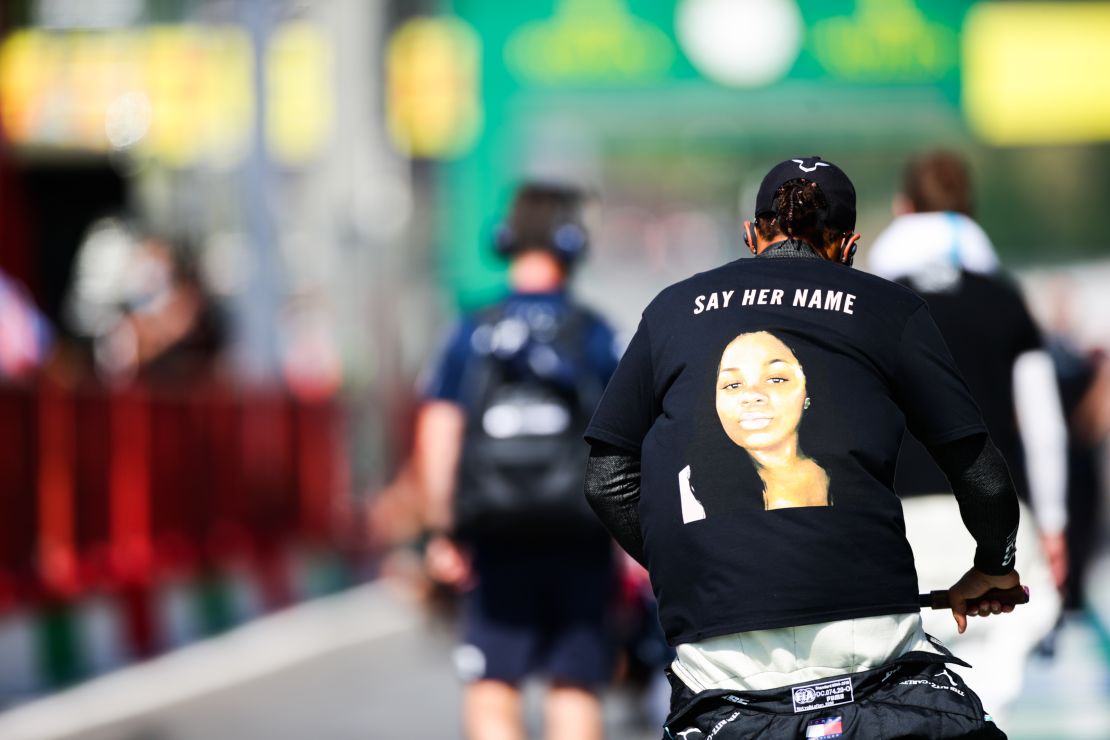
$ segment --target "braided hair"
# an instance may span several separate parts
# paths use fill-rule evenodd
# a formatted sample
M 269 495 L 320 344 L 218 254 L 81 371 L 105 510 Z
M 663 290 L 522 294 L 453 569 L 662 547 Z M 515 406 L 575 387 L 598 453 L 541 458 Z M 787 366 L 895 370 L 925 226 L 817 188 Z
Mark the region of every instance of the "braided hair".
M 823 249 L 824 245 L 841 239 L 842 231 L 826 224 L 828 204 L 826 199 L 816 182 L 801 177 L 787 182 L 778 188 L 774 197 L 774 211 L 757 215 L 757 227 L 761 234 L 773 234 L 779 232 L 788 238 L 808 243 L 816 249 Z

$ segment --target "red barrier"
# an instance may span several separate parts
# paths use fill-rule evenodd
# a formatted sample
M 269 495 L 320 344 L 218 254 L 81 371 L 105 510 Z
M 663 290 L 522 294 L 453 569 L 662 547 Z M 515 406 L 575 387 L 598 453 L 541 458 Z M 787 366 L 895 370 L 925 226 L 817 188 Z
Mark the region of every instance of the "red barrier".
M 75 481 L 77 550 L 81 555 L 78 561 L 80 583 L 86 588 L 107 589 L 116 582 L 111 545 L 111 487 L 110 462 L 112 454 L 111 417 L 112 397 L 96 385 L 79 388 L 74 392 L 76 441 Z
M 274 607 L 292 599 L 284 561 L 290 543 L 311 539 L 315 544 L 329 537 L 329 516 L 345 478 L 336 404 L 326 401 L 303 402 L 284 394 L 237 393 L 229 388 L 206 386 L 170 392 L 139 387 L 111 391 L 94 385 L 68 388 L 46 381 L 35 387 L 0 386 L 0 610 L 35 592 L 54 599 L 70 599 L 89 589 L 109 589 L 125 595 L 133 638 L 141 653 L 157 644 L 149 608 L 149 588 L 160 578 L 225 563 L 230 559 L 251 559 L 262 579 L 266 602 Z
M 116 395 L 111 406 L 110 421 L 111 446 L 109 459 L 110 479 L 110 525 L 113 568 L 116 576 L 125 582 L 141 581 L 151 572 L 152 554 L 150 513 L 151 486 L 150 413 L 148 395 L 140 389 L 132 389 Z
M 0 611 L 7 609 L 26 596 L 25 588 L 30 582 L 35 571 L 37 518 L 37 509 L 35 496 L 38 447 L 38 420 L 36 398 L 24 389 L 0 386 Z
M 74 426 L 74 405 L 70 391 L 48 381 L 40 387 L 38 397 L 38 467 L 37 471 L 38 523 L 37 561 L 39 580 L 48 592 L 64 596 L 74 596 L 79 588 L 77 561 L 75 512 L 75 470 L 76 452 Z
M 302 535 L 311 540 L 325 539 L 330 531 L 335 492 L 345 489 L 346 479 L 341 477 L 346 469 L 343 444 L 333 407 L 327 402 L 308 401 L 296 407 L 296 422 L 295 458 L 300 495 L 298 519 Z
M 200 401 L 194 398 L 181 399 L 167 398 L 155 394 L 151 396 L 149 412 L 150 479 L 153 483 L 150 500 L 150 535 L 153 546 L 154 570 L 168 573 L 186 573 L 198 563 L 198 543 L 203 536 L 204 521 L 211 482 L 210 470 L 211 460 L 203 443 L 203 408 Z

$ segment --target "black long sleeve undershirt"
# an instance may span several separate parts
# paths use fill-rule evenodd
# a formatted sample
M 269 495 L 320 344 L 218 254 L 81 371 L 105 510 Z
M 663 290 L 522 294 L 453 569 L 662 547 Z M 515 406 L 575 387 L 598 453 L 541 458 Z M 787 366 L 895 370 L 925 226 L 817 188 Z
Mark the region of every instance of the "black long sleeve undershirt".
M 977 545 L 974 561 L 975 568 L 989 575 L 1004 575 L 1013 570 L 1019 511 L 1017 495 L 1007 466 L 1001 454 L 986 434 L 978 434 L 943 444 L 929 447 L 930 454 L 948 478 L 958 503 L 962 519 Z
M 638 455 L 604 443 L 594 442 L 587 462 L 585 480 L 585 494 L 588 502 L 603 524 L 620 546 L 639 563 L 646 566 L 638 508 L 640 497 L 640 459 Z
M 965 525 L 977 544 L 974 566 L 988 575 L 1004 575 L 1013 569 L 1016 536 L 1019 514 L 1016 493 L 1004 460 L 987 435 L 978 434 L 930 447 L 930 452 L 950 481 Z M 593 442 L 586 469 L 585 494 L 591 507 L 620 546 L 639 563 L 646 565 L 639 515 L 640 485 L 640 459 L 638 455 L 605 443 Z

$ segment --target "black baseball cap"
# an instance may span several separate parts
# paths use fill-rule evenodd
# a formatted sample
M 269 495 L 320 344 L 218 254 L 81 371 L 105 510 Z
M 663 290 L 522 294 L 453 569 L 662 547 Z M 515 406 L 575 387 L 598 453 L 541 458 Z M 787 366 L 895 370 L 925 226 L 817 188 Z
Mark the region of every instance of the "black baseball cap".
M 786 160 L 773 167 L 763 179 L 757 194 L 755 216 L 775 213 L 774 199 L 776 191 L 784 184 L 792 180 L 801 179 L 814 182 L 818 185 L 828 205 L 826 223 L 830 226 L 848 231 L 854 230 L 856 217 L 856 194 L 852 182 L 840 168 L 818 156 L 810 156 Z

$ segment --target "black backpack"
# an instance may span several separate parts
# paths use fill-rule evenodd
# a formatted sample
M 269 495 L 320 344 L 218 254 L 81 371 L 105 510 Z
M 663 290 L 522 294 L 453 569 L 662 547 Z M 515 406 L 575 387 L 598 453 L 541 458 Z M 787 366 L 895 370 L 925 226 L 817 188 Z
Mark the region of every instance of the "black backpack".
M 483 313 L 476 335 L 490 338 L 513 322 L 516 333 L 528 332 L 519 351 L 506 356 L 495 351 L 476 351 L 467 370 L 465 399 L 468 413 L 454 499 L 456 532 L 461 536 L 512 539 L 593 536 L 603 530 L 585 501 L 583 489 L 585 463 L 589 448 L 581 438 L 601 394 L 601 380 L 587 367 L 585 343 L 593 315 L 581 308 L 569 307 L 553 320 L 549 313 L 539 330 L 520 317 L 508 315 L 502 305 Z M 535 372 L 527 360 L 528 353 L 539 351 L 576 369 L 572 382 L 560 382 Z

